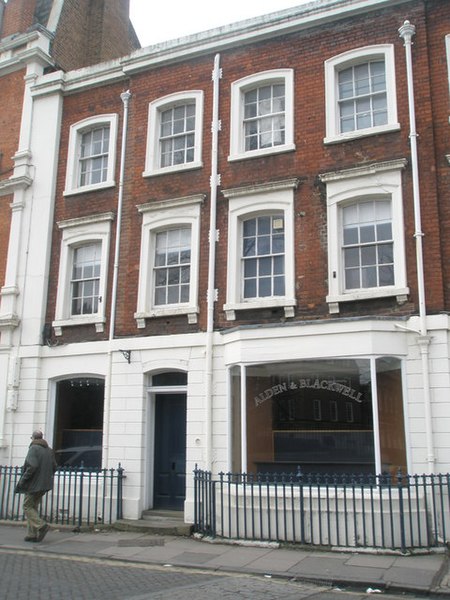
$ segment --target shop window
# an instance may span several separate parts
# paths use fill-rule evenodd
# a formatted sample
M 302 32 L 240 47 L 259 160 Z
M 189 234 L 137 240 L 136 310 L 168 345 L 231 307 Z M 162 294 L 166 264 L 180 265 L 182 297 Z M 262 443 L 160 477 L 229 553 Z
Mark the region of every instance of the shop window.
M 242 385 L 238 387 L 238 367 L 233 368 L 232 402 L 233 412 L 233 452 L 241 452 L 241 469 L 255 473 L 297 473 L 299 468 L 303 473 L 322 473 L 371 474 L 386 472 L 394 474 L 398 468 L 406 469 L 406 452 L 403 415 L 403 398 L 401 382 L 401 365 L 399 359 L 386 357 L 378 360 L 354 359 L 316 360 L 247 366 L 242 368 L 245 378 L 245 398 L 241 398 Z M 233 455 L 233 466 L 239 463 L 238 457 Z M 378 423 L 374 424 L 374 414 L 378 414 Z M 238 408 L 245 403 L 245 413 Z M 377 411 L 373 410 L 377 401 Z
M 79 467 L 100 469 L 102 461 L 103 411 L 104 397 L 104 381 L 98 378 L 86 377 L 76 377 L 58 382 L 56 395 L 54 439 L 53 444 L 58 465 L 65 467 Z

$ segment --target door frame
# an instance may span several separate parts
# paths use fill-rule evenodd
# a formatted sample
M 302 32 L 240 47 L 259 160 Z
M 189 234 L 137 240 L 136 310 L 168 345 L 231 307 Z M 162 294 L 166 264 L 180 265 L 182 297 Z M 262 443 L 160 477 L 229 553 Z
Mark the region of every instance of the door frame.
M 145 466 L 145 475 L 144 479 L 145 483 L 144 500 L 143 510 L 152 509 L 154 505 L 154 481 L 155 459 L 155 440 L 156 442 L 155 427 L 156 395 L 184 394 L 186 397 L 186 422 L 187 420 L 187 385 L 159 386 L 148 385 L 146 390 L 147 394 L 147 439 L 146 454 L 147 458 L 144 462 Z M 152 375 L 163 373 L 160 369 L 159 371 L 148 375 L 150 382 Z M 175 372 L 177 369 L 167 369 L 164 372 Z

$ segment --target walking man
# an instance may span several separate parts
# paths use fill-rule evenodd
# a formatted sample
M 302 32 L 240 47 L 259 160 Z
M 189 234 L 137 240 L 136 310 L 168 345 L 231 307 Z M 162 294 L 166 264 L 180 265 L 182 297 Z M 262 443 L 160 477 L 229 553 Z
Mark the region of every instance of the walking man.
M 53 450 L 50 448 L 41 431 L 34 431 L 31 438 L 32 440 L 22 469 L 22 473 L 15 489 L 15 493 L 23 493 L 25 496 L 23 506 L 25 515 L 27 519 L 27 535 L 24 539 L 29 542 L 41 542 L 44 538 L 49 529 L 49 525 L 39 516 L 39 505 L 45 493 L 53 488 L 53 479 L 57 466 Z

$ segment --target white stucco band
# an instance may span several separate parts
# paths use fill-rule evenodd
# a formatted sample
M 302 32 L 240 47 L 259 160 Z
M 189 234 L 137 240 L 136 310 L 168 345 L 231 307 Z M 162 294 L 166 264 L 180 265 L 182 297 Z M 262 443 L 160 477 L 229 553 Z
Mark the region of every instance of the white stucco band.
M 417 344 L 417 319 L 336 319 L 325 322 L 305 322 L 262 327 L 244 327 L 214 334 L 212 435 L 213 443 L 213 469 L 215 473 L 229 470 L 231 435 L 229 423 L 229 402 L 228 370 L 231 366 L 333 358 L 367 358 L 394 356 L 402 360 L 405 433 L 407 439 L 409 472 L 422 472 L 426 471 L 426 453 L 424 429 L 420 354 Z M 152 503 L 152 431 L 151 400 L 148 394 L 148 375 L 163 370 L 185 371 L 187 375 L 186 495 L 185 520 L 193 519 L 193 486 L 192 473 L 196 464 L 202 468 L 205 458 L 204 385 L 204 333 L 185 336 L 159 336 L 155 338 L 130 338 L 113 341 L 112 391 L 110 416 L 109 467 L 115 468 L 120 462 L 127 476 L 124 482 L 124 517 L 137 519 Z M 5 420 L 5 440 L 10 440 L 14 422 L 15 438 L 14 448 L 0 447 L 0 460 L 4 461 L 11 454 L 12 464 L 20 464 L 27 445 L 30 423 L 35 422 L 45 430 L 51 443 L 53 434 L 56 384 L 59 380 L 79 376 L 105 377 L 108 347 L 106 343 L 85 343 L 62 346 L 21 349 L 21 371 L 18 406 L 15 413 L 3 412 Z M 437 472 L 447 470 L 450 454 L 448 435 L 450 412 L 447 394 L 450 384 L 447 365 L 450 358 L 450 321 L 447 315 L 428 316 L 428 326 L 432 340 L 430 349 L 433 425 Z M 126 361 L 119 348 L 131 350 L 131 363 Z

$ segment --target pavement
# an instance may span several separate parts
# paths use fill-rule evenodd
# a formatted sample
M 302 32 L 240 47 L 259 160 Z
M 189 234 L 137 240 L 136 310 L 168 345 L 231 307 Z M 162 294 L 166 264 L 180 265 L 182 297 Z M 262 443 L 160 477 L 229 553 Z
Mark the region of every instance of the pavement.
M 370 593 L 410 593 L 420 597 L 433 597 L 450 598 L 450 572 L 447 551 L 443 549 L 430 553 L 401 554 L 392 552 L 346 551 L 342 550 L 330 551 L 304 547 L 284 546 L 272 543 L 226 543 L 212 539 L 171 535 L 158 535 L 132 531 L 119 531 L 112 529 L 103 529 L 78 532 L 67 527 L 52 526 L 42 543 L 25 542 L 26 529 L 23 523 L 0 522 L 0 550 L 46 554 L 50 556 L 72 556 L 171 567 L 191 568 L 222 573 L 242 573 L 275 577 L 365 590 Z

